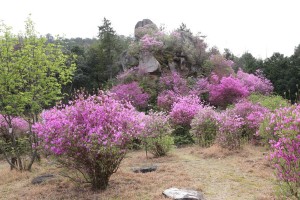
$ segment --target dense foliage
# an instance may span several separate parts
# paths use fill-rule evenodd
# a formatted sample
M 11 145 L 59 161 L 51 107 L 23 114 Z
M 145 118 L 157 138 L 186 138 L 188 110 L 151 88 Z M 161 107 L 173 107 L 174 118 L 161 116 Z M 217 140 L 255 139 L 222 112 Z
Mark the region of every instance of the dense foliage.
M 173 130 L 171 127 L 169 120 L 169 116 L 162 112 L 150 112 L 149 114 L 145 116 L 145 127 L 143 131 L 142 138 L 142 140 L 147 154 L 147 151 L 151 152 L 155 157 L 165 156 L 171 148 L 173 144 L 173 139 L 171 136 L 171 134 Z
M 289 193 L 299 199 L 300 185 L 300 133 L 300 105 L 296 105 L 288 107 L 279 108 L 266 119 L 267 123 L 263 124 L 261 128 L 260 133 L 263 137 L 269 138 L 271 151 L 270 158 L 274 164 L 276 171 L 279 180 L 283 181 L 288 188 L 288 193 Z
M 124 100 L 130 102 L 131 102 L 131 104 L 137 108 L 142 109 L 147 107 L 148 105 L 149 95 L 146 93 L 142 91 L 137 82 L 131 82 L 133 83 L 125 84 L 120 84 L 116 86 L 113 87 L 110 91 L 115 94 L 115 98 L 118 100 Z
M 201 146 L 207 147 L 213 144 L 215 140 L 218 129 L 217 124 L 217 119 L 218 113 L 211 107 L 206 106 L 198 112 L 193 119 L 191 123 L 191 134 L 195 137 L 195 141 Z
M 116 100 L 109 95 L 101 93 L 97 96 L 91 96 L 86 99 L 81 94 L 77 100 L 62 108 L 56 107 L 42 113 L 42 122 L 35 124 L 34 131 L 39 135 L 42 140 L 45 150 L 50 152 L 58 157 L 60 162 L 65 166 L 71 169 L 75 169 L 82 172 L 87 182 L 91 183 L 94 189 L 104 189 L 107 187 L 109 178 L 118 168 L 121 161 L 125 155 L 127 146 L 133 138 L 137 137 L 144 127 L 144 123 L 141 122 L 143 115 L 139 113 L 128 103 L 122 103 Z
M 255 140 L 259 144 L 268 144 L 271 151 L 270 158 L 276 169 L 279 180 L 285 183 L 289 189 L 289 193 L 299 199 L 299 156 L 300 137 L 299 133 L 300 105 L 291 106 L 290 102 L 298 102 L 300 97 L 298 85 L 300 57 L 300 44 L 295 50 L 294 55 L 287 57 L 278 53 L 264 60 L 257 60 L 249 52 L 237 57 L 227 48 L 222 56 L 217 48 L 208 49 L 203 36 L 194 34 L 183 24 L 176 30 L 170 33 L 160 30 L 153 24 L 137 28 L 135 32 L 135 38 L 120 36 L 114 31 L 110 21 L 104 18 L 102 25 L 98 27 L 98 38 L 90 39 L 65 39 L 55 38 L 50 35 L 38 36 L 30 19 L 26 23 L 26 32 L 20 35 L 14 35 L 8 26 L 1 24 L 0 32 L 0 152 L 4 154 L 12 169 L 29 169 L 37 156 L 37 151 L 40 146 L 48 153 L 52 154 L 59 162 L 69 169 L 77 171 L 85 181 L 92 184 L 93 189 L 105 189 L 108 185 L 109 178 L 117 170 L 129 147 L 138 141 L 155 156 L 166 156 L 174 143 L 179 146 L 196 142 L 204 148 L 215 144 L 230 150 L 241 148 L 243 141 Z M 154 58 L 159 64 L 157 70 L 148 73 L 147 69 L 140 65 L 141 58 L 146 55 Z M 74 98 L 73 89 L 84 89 L 88 95 L 80 94 Z M 30 152 L 28 166 L 22 159 L 23 155 Z M 69 95 L 59 103 L 64 94 Z M 106 91 L 97 93 L 98 88 Z M 30 129 L 35 122 L 34 132 Z M 37 115 L 43 110 L 41 117 Z M 42 122 L 37 123 L 40 117 Z
M 5 138 L 4 143 L 10 148 L 5 148 L 4 154 L 11 167 L 20 170 L 30 170 L 33 163 L 37 157 L 37 150 L 31 147 L 37 145 L 38 139 L 35 134 L 31 132 L 31 127 L 38 119 L 38 115 L 42 109 L 53 106 L 59 100 L 63 97 L 62 90 L 63 86 L 71 82 L 72 77 L 75 67 L 73 60 L 73 56 L 64 54 L 58 40 L 50 42 L 45 36 L 39 36 L 34 27 L 34 24 L 29 17 L 25 23 L 25 32 L 18 35 L 13 34 L 10 28 L 4 24 L 0 24 L 0 112 L 5 119 L 6 129 L 1 135 Z M 20 141 L 18 136 L 15 132 L 21 130 L 16 130 L 13 124 L 18 117 L 16 116 L 22 116 L 28 122 L 28 133 L 25 137 L 26 142 L 22 142 L 23 145 L 27 145 L 28 153 L 30 160 L 27 164 L 22 163 L 22 157 L 24 153 L 23 148 L 19 148 Z

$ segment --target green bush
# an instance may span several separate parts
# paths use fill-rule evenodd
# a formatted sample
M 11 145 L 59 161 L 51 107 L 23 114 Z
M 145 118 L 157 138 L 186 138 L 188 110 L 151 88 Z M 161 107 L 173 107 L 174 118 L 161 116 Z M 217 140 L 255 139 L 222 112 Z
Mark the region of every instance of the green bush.
M 189 131 L 190 131 L 190 127 L 184 126 L 177 126 L 173 132 L 172 134 L 174 137 L 174 142 L 176 146 L 181 146 L 190 144 L 194 144 L 195 142 L 193 137 Z
M 174 140 L 172 136 L 168 135 L 163 135 L 165 136 L 161 136 L 152 138 L 146 138 L 145 142 L 146 146 L 145 145 L 146 150 L 153 154 L 155 157 L 159 157 L 164 156 L 171 150 L 173 143 L 174 145 Z
M 207 147 L 212 145 L 215 140 L 218 129 L 217 122 L 216 118 L 217 114 L 213 109 L 212 107 L 205 107 L 198 113 L 192 121 L 191 124 L 191 133 L 195 139 L 196 143 L 200 145 L 200 146 Z
M 273 95 L 267 96 L 259 94 L 253 94 L 248 97 L 248 99 L 253 103 L 259 103 L 264 107 L 268 108 L 271 111 L 273 111 L 279 108 L 288 106 L 290 105 L 287 100 L 282 97 L 277 95 Z
M 173 130 L 170 125 L 169 120 L 169 116 L 167 115 L 163 112 L 156 112 L 150 111 L 148 115 L 146 115 L 144 121 L 145 123 L 145 127 L 142 133 L 140 138 L 145 149 L 147 154 L 148 151 L 152 153 L 155 157 L 165 156 L 167 153 L 171 148 L 174 143 L 173 139 L 171 136 L 171 134 Z

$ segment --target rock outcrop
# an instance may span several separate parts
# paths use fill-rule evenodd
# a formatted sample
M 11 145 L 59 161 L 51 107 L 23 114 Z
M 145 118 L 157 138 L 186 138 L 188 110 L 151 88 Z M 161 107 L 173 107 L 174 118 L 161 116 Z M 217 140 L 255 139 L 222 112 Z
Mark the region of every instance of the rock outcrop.
M 160 64 L 157 60 L 151 53 L 147 52 L 143 52 L 141 53 L 140 54 L 139 63 L 138 67 L 144 71 L 149 73 L 154 72 L 158 70 L 160 70 Z
M 137 40 L 141 39 L 145 34 L 150 32 L 154 32 L 158 31 L 158 29 L 156 25 L 157 24 L 155 24 L 149 19 L 144 19 L 141 21 L 137 22 L 137 25 L 136 23 L 134 33 L 136 40 Z

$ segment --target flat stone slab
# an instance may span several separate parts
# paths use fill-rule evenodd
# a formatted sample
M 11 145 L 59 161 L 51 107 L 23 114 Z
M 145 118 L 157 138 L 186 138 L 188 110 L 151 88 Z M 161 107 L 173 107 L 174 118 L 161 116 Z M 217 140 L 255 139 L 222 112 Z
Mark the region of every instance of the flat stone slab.
M 181 189 L 175 188 L 170 188 L 164 191 L 163 190 L 163 194 L 167 197 L 176 200 L 205 200 L 205 199 L 202 193 L 199 192 L 194 190 Z
M 31 183 L 34 184 L 41 184 L 41 183 L 53 178 L 54 178 L 54 175 L 52 174 L 45 174 L 40 176 L 33 178 L 35 179 L 32 179 Z
M 158 167 L 156 165 L 153 165 L 149 166 L 145 166 L 137 168 L 133 168 L 132 171 L 136 173 L 146 173 L 156 171 Z

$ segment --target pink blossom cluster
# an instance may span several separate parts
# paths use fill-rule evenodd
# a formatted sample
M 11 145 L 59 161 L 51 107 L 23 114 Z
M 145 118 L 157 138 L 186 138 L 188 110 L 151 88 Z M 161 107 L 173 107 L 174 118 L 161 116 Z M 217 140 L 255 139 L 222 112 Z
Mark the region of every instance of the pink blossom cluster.
M 173 31 L 170 35 L 172 37 L 176 37 L 174 38 L 180 39 L 181 38 L 181 34 L 177 31 Z
M 206 146 L 213 143 L 216 135 L 217 133 L 217 118 L 218 114 L 214 109 L 214 108 L 209 106 L 205 106 L 196 114 L 191 123 L 191 131 L 192 135 L 198 139 L 198 143 L 203 146 Z
M 241 134 L 242 132 L 241 130 L 244 123 L 242 118 L 234 113 L 230 112 L 230 110 L 226 110 L 218 115 L 217 117 L 218 133 L 217 138 L 217 142 L 221 147 L 229 149 L 236 149 L 240 147 Z
M 209 101 L 214 105 L 222 107 L 226 107 L 229 103 L 230 104 L 237 102 L 238 100 L 248 96 L 250 94 L 249 93 L 248 89 L 244 86 L 240 80 L 231 76 L 227 77 L 223 77 L 220 82 L 221 83 L 215 84 L 211 84 L 209 88 Z
M 193 94 L 198 96 L 204 93 L 208 92 L 210 85 L 209 80 L 208 82 L 208 78 L 198 78 L 196 82 L 193 87 L 189 93 L 189 94 Z
M 237 78 L 240 79 L 244 86 L 245 86 L 248 88 L 249 92 L 254 93 L 252 92 L 260 93 L 266 95 L 270 94 L 273 90 L 273 86 L 271 82 L 260 74 L 260 75 L 249 74 L 244 72 L 241 70 L 240 69 L 237 73 Z
M 163 46 L 163 42 L 156 39 L 158 38 L 156 37 L 151 36 L 147 34 L 143 36 L 140 40 L 142 50 L 146 51 L 150 51 L 158 49 L 161 49 Z
M 148 101 L 150 97 L 151 96 L 147 93 L 143 92 L 142 88 L 139 86 L 137 82 L 130 82 L 132 83 L 125 84 L 121 84 L 114 86 L 111 90 L 111 92 L 115 94 L 115 98 L 118 100 L 122 100 L 130 102 L 131 104 L 137 108 L 141 108 L 139 109 L 146 108 L 148 105 Z
M 234 64 L 234 62 L 230 60 L 225 59 L 222 55 L 213 55 L 210 57 L 210 61 L 212 65 L 214 74 L 218 76 L 221 80 L 222 77 L 229 76 L 233 74 L 234 74 L 233 68 L 232 67 Z
M 96 96 L 91 96 L 86 99 L 80 98 L 63 108 L 55 107 L 49 110 L 45 111 L 41 114 L 42 122 L 38 123 L 33 126 L 34 131 L 36 132 L 43 141 L 45 149 L 56 155 L 60 155 L 64 154 L 73 158 L 77 161 L 84 158 L 85 159 L 90 156 L 92 160 L 98 156 L 99 149 L 108 148 L 113 146 L 122 149 L 126 147 L 127 143 L 131 141 L 135 137 L 137 137 L 144 127 L 144 123 L 142 121 L 144 115 L 136 111 L 135 108 L 128 103 L 122 103 L 116 100 L 109 95 L 103 93 Z
M 160 80 L 160 84 L 162 88 L 162 89 L 167 90 L 171 90 L 178 94 L 183 95 L 184 95 L 188 94 L 189 90 L 188 86 L 187 85 L 187 81 L 183 78 L 182 78 L 180 74 L 176 72 L 171 72 L 173 73 L 166 73 L 161 76 Z
M 294 106 L 285 107 L 277 109 L 272 113 L 268 116 L 268 126 L 264 127 L 266 132 L 267 132 L 272 135 L 275 140 L 285 137 L 295 136 L 295 134 L 300 132 L 300 105 L 292 105 Z
M 29 128 L 28 122 L 24 119 L 20 117 L 9 117 L 12 118 L 11 124 L 12 122 L 12 128 L 15 129 L 16 129 L 21 132 L 26 132 Z M 2 129 L 8 130 L 8 122 L 6 121 L 4 116 L 0 114 L 0 131 L 1 129 L 4 130 Z
M 150 137 L 154 138 L 157 137 L 166 135 L 170 135 L 172 132 L 169 121 L 170 119 L 168 115 L 166 113 L 162 112 L 155 112 L 151 111 L 148 115 L 145 115 L 144 120 L 145 126 L 143 132 L 143 137 L 149 138 Z
M 170 118 L 173 124 L 174 123 L 176 125 L 189 126 L 191 122 L 194 117 L 199 111 L 199 110 L 203 108 L 203 106 L 200 102 L 200 98 L 194 95 L 187 95 L 189 96 L 184 96 L 179 98 L 177 102 L 174 103 L 170 112 Z
M 294 190 L 293 186 L 296 187 L 296 193 L 300 186 L 300 105 L 294 105 L 292 106 L 278 109 L 270 115 L 269 122 L 269 126 L 265 127 L 266 131 L 273 135 L 272 139 L 270 141 L 271 146 L 271 150 L 270 159 L 272 160 L 277 171 L 277 175 L 279 179 L 287 183 L 291 187 L 290 190 Z
M 280 137 L 278 141 L 270 141 L 271 145 L 271 149 L 272 151 L 270 155 L 270 159 L 272 160 L 277 171 L 278 178 L 283 181 L 296 184 L 296 187 L 299 188 L 300 186 L 300 135 L 299 133 L 296 137 L 292 138 L 285 137 L 281 138 Z
M 258 131 L 260 124 L 264 119 L 264 118 L 270 111 L 266 108 L 258 104 L 251 103 L 251 102 L 246 100 L 242 100 L 234 105 L 234 108 L 230 111 L 233 112 L 235 114 L 239 116 L 243 119 L 244 127 L 245 128 L 252 134 L 255 134 L 257 130 Z
M 172 107 L 173 104 L 179 100 L 180 95 L 171 90 L 165 90 L 159 94 L 157 98 L 157 106 L 161 109 L 166 111 L 170 111 Z

